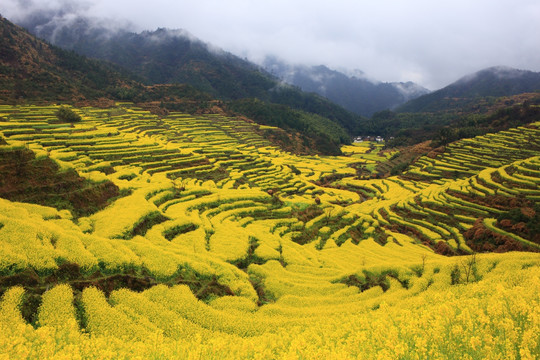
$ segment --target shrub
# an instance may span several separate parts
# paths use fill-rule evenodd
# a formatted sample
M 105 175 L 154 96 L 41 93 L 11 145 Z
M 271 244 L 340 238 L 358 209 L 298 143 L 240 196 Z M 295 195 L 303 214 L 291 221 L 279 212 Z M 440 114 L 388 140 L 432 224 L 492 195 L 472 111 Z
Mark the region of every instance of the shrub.
M 79 122 L 81 121 L 81 117 L 71 109 L 64 107 L 60 107 L 56 112 L 55 114 L 59 121 L 64 122 L 68 122 L 72 123 Z
M 455 285 L 460 283 L 461 273 L 461 272 L 457 264 L 452 268 L 451 275 L 451 285 Z

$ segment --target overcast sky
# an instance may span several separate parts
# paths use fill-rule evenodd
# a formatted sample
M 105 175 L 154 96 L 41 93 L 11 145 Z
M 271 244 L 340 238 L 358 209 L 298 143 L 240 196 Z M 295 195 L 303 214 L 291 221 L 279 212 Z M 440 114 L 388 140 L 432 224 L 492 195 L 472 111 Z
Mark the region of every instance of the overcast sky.
M 540 1 L 536 0 L 327 0 L 151 0 L 0 0 L 0 14 L 13 21 L 24 13 L 39 8 L 62 8 L 96 17 L 106 17 L 116 24 L 121 20 L 132 23 L 135 30 L 152 30 L 158 27 L 183 28 L 200 39 L 258 63 L 267 55 L 274 55 L 289 62 L 311 65 L 323 64 L 338 70 L 362 70 L 368 77 L 382 81 L 413 81 L 433 90 L 444 86 L 465 75 L 490 66 L 501 65 L 540 72 Z

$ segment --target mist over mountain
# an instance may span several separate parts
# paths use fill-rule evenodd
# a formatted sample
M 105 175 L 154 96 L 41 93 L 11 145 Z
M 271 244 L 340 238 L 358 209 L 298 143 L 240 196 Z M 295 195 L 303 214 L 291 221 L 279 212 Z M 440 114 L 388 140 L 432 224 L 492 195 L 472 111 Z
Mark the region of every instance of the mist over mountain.
M 351 113 L 326 99 L 315 94 L 308 94 L 289 86 L 283 86 L 269 76 L 265 77 L 274 87 L 263 93 L 266 101 L 251 98 L 220 100 L 185 83 L 154 84 L 141 76 L 137 76 L 124 67 L 96 59 L 90 59 L 73 51 L 66 50 L 36 38 L 26 30 L 0 17 L 0 102 L 15 103 L 33 102 L 44 103 L 53 102 L 74 103 L 84 106 L 91 104 L 108 107 L 118 100 L 131 102 L 161 115 L 166 115 L 169 110 L 193 113 L 217 113 L 246 119 L 281 129 L 268 130 L 271 140 L 284 149 L 301 153 L 335 155 L 341 154 L 340 145 L 349 142 L 363 120 L 360 116 Z M 162 35 L 158 29 L 155 39 L 145 38 L 156 43 L 168 41 L 168 37 L 189 41 L 183 32 L 162 30 Z M 234 79 L 224 85 L 235 87 Z M 111 32 L 102 39 L 112 39 Z M 143 78 L 148 84 L 140 83 Z M 206 54 L 215 53 L 206 50 Z
M 422 112 L 447 111 L 468 106 L 475 102 L 491 97 L 511 96 L 522 93 L 540 91 L 540 73 L 524 70 L 520 70 L 503 66 L 494 66 L 463 77 L 455 82 L 439 90 L 410 101 L 395 110 L 399 112 Z
M 161 28 L 154 31 L 133 32 L 129 30 L 110 27 L 106 23 L 78 15 L 68 16 L 58 15 L 61 21 L 45 16 L 28 16 L 18 20 L 21 25 L 27 27 L 29 31 L 63 48 L 72 50 L 83 55 L 112 62 L 134 73 L 145 84 L 188 84 L 221 100 L 232 101 L 248 98 L 256 98 L 266 102 L 280 104 L 328 118 L 342 127 L 351 135 L 356 134 L 359 125 L 364 119 L 319 95 L 302 92 L 299 88 L 283 84 L 278 78 L 265 71 L 262 67 L 202 41 L 184 30 L 174 30 Z
M 87 56 L 108 61 L 128 70 L 139 81 L 147 85 L 166 84 L 188 84 L 214 98 L 224 101 L 227 111 L 243 115 L 262 124 L 281 127 L 287 131 L 298 131 L 303 134 L 319 134 L 305 144 L 324 144 L 324 153 L 337 153 L 338 145 L 350 141 L 350 136 L 367 134 L 420 139 L 427 139 L 452 122 L 457 113 L 476 113 L 478 108 L 489 108 L 495 97 L 512 95 L 539 89 L 538 73 L 502 67 L 490 68 L 465 77 L 447 87 L 432 93 L 413 82 L 387 83 L 377 82 L 359 71 L 349 73 L 333 70 L 325 66 L 292 65 L 275 58 L 268 58 L 260 66 L 202 41 L 185 30 L 158 29 L 154 31 L 134 32 L 129 24 L 112 24 L 102 19 L 94 19 L 79 15 L 45 12 L 25 17 L 18 21 L 34 33 L 62 47 Z M 373 117 L 368 122 L 362 115 Z M 324 142 L 318 136 L 325 133 Z
M 394 82 L 390 83 L 378 82 L 366 78 L 361 71 L 354 72 L 350 75 L 329 68 L 323 65 L 316 66 L 292 65 L 273 57 L 267 57 L 263 64 L 265 69 L 285 82 L 299 87 L 304 91 L 317 93 L 353 112 L 368 117 L 381 110 L 392 109 L 410 100 L 429 93 L 428 89 L 412 82 Z
M 232 99 L 252 96 L 257 97 L 274 86 L 275 82 L 265 74 L 261 74 L 259 68 L 255 65 L 203 42 L 184 30 L 173 30 L 161 28 L 154 31 L 134 32 L 128 27 L 113 27 L 102 19 L 93 19 L 78 15 L 63 16 L 44 13 L 29 16 L 21 20 L 20 24 L 34 34 L 60 47 L 71 50 L 89 57 L 110 61 L 127 69 L 138 75 L 148 84 L 177 83 L 188 83 L 219 98 Z M 229 86 L 232 81 L 236 81 L 236 87 Z

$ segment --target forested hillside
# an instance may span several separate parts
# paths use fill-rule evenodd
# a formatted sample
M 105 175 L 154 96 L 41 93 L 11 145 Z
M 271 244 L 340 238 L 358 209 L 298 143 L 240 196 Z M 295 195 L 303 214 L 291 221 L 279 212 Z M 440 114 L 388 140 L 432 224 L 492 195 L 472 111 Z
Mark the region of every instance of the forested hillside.
M 413 100 L 401 106 L 396 110 L 399 112 L 431 112 L 455 110 L 465 108 L 481 100 L 500 97 L 540 91 L 540 73 L 499 66 L 488 68 L 466 76 L 451 84 L 441 89 Z
M 314 93 L 301 92 L 300 88 L 286 85 L 259 66 L 197 39 L 186 31 L 161 28 L 156 30 L 137 33 L 126 30 L 113 31 L 105 27 L 93 24 L 91 20 L 82 17 L 75 21 L 59 26 L 49 18 L 37 19 L 32 18 L 22 22 L 26 26 L 35 34 L 46 39 L 59 46 L 87 56 L 112 62 L 136 74 L 140 80 L 148 84 L 187 84 L 220 100 L 231 101 L 256 98 L 265 102 L 283 105 L 305 112 L 328 118 L 338 126 L 343 128 L 352 136 L 356 134 L 360 125 L 365 119 Z
M 292 138 L 282 136 L 282 131 L 271 131 L 271 138 L 278 145 L 289 150 L 303 153 L 340 154 L 339 146 L 350 142 L 350 137 L 356 132 L 361 119 L 323 98 L 303 93 L 297 89 L 285 88 L 265 93 L 272 101 L 284 103 L 286 105 L 275 106 L 268 102 L 254 102 L 248 99 L 241 107 L 234 101 L 227 103 L 213 98 L 210 94 L 202 92 L 187 84 L 166 84 L 144 85 L 138 77 L 129 71 L 112 64 L 86 58 L 71 51 L 66 51 L 37 39 L 21 28 L 2 18 L 3 45 L 0 60 L 2 74 L 0 78 L 0 99 L 12 103 L 28 101 L 47 102 L 58 101 L 86 105 L 111 106 L 115 101 L 129 101 L 134 102 L 158 114 L 166 114 L 169 110 L 193 113 L 222 113 L 227 112 L 231 115 L 245 117 L 258 113 L 252 120 L 275 126 L 283 126 L 282 130 L 291 132 Z M 275 119 L 280 112 L 286 112 L 288 120 L 276 123 Z M 221 79 L 231 87 L 236 86 L 233 80 Z M 258 104 L 254 110 L 247 104 Z M 300 146 L 295 145 L 296 139 L 300 139 Z M 205 50 L 207 45 L 200 44 Z

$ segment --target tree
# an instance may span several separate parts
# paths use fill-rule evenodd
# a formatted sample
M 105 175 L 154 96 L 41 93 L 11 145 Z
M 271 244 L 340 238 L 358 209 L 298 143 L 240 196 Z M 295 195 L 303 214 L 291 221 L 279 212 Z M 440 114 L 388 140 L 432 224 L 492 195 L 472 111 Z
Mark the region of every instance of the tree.
M 57 110 L 55 114 L 57 117 L 59 121 L 73 123 L 82 121 L 81 120 L 81 116 L 76 113 L 72 110 L 68 108 L 62 106 Z

